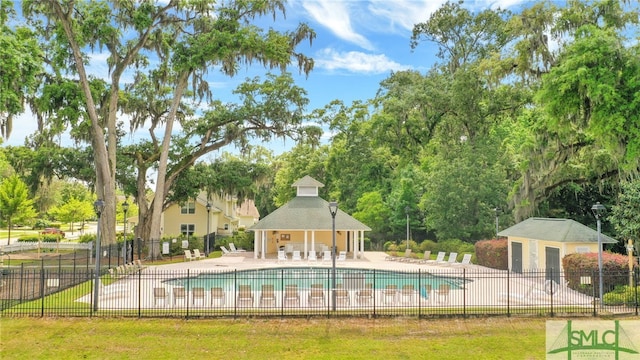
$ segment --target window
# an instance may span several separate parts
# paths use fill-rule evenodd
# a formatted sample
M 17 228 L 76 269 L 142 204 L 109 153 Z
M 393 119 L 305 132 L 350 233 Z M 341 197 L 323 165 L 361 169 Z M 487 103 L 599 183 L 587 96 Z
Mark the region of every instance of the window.
M 187 202 L 181 206 L 181 214 L 195 214 L 195 202 L 191 201 L 189 201 Z
M 230 224 L 226 223 L 224 225 L 224 230 L 229 230 L 229 225 Z
M 192 236 L 194 234 L 195 230 L 195 224 L 181 224 L 180 226 L 182 235 L 188 236 Z

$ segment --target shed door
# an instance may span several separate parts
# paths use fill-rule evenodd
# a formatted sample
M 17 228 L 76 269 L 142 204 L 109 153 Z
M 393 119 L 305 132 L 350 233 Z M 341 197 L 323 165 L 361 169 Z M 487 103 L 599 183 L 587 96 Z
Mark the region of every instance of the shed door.
M 560 284 L 560 261 L 559 248 L 545 247 L 546 267 L 546 280 L 554 280 L 558 284 Z
M 518 273 L 522 273 L 522 243 L 516 242 L 511 242 L 512 264 L 512 271 Z

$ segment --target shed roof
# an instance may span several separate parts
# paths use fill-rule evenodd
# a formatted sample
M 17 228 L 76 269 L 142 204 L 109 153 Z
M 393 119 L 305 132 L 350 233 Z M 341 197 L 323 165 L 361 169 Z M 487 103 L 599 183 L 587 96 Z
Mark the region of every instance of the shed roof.
M 532 217 L 508 228 L 503 230 L 498 233 L 499 236 L 513 236 L 538 240 L 552 241 L 566 243 L 598 243 L 598 234 L 596 230 L 570 219 L 552 218 L 538 218 Z M 604 234 L 601 234 L 602 243 L 618 243 L 616 240 Z
M 319 230 L 328 231 L 332 230 L 332 220 L 327 201 L 318 197 L 310 197 L 298 196 L 274 211 L 249 228 L 248 230 Z M 359 230 L 364 231 L 370 231 L 370 228 L 339 209 L 336 215 L 336 230 L 351 231 Z

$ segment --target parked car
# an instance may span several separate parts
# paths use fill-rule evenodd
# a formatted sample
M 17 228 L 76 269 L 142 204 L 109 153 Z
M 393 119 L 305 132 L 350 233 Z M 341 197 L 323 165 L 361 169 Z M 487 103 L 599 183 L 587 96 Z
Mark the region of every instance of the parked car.
M 40 233 L 43 235 L 57 235 L 63 238 L 65 237 L 65 233 L 59 229 L 57 228 L 46 228 Z

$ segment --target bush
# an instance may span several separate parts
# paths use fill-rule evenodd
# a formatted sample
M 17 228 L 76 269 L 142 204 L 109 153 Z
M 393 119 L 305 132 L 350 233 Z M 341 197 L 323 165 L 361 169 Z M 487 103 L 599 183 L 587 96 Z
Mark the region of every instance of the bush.
M 577 290 L 592 296 L 594 289 L 599 289 L 599 277 L 595 274 L 599 274 L 598 257 L 598 253 L 576 253 L 567 255 L 562 259 L 565 278 L 568 282 L 568 287 L 572 289 Z M 613 290 L 618 286 L 624 286 L 628 281 L 628 257 L 624 255 L 607 252 L 602 252 L 603 288 L 605 293 Z M 580 278 L 584 276 L 588 276 L 592 278 L 591 286 L 581 286 Z
M 613 291 L 610 292 L 603 295 L 603 301 L 605 305 L 636 305 L 636 289 L 625 285 L 623 286 L 616 286 Z
M 508 270 L 508 244 L 506 239 L 500 239 L 498 240 L 485 240 L 476 242 L 475 247 L 475 251 L 477 264 L 491 268 L 503 270 Z
M 436 252 L 437 250 L 437 244 L 435 241 L 431 240 L 425 240 L 420 244 L 419 248 L 421 252 L 427 251 Z
M 233 243 L 237 248 L 241 248 L 247 250 L 253 249 L 254 238 L 252 232 L 245 232 L 244 230 L 240 230 L 231 236 L 221 237 L 216 238 L 216 242 L 218 247 L 223 246 L 227 246 L 228 249 L 228 243 Z
M 84 234 L 79 236 L 78 241 L 80 243 L 88 243 L 96 240 L 96 234 Z
M 48 220 L 42 219 L 37 219 L 34 224 L 33 227 L 34 230 L 38 229 L 42 229 L 50 227 L 52 227 L 50 222 Z
M 20 242 L 40 242 L 38 241 L 47 242 L 58 242 L 58 236 L 54 235 L 46 234 L 48 235 L 39 235 L 36 234 L 32 235 L 25 235 L 20 237 L 17 241 Z

